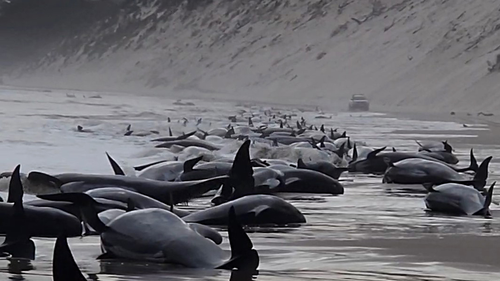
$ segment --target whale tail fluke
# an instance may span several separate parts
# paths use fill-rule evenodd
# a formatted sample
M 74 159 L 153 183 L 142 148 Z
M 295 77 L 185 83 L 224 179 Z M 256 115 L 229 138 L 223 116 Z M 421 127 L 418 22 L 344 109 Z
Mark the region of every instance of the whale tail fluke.
M 53 259 L 53 281 L 66 281 L 70 280 L 75 281 L 86 281 L 86 279 L 83 275 L 75 261 L 68 244 L 67 239 L 65 235 L 62 234 L 57 238 L 54 250 Z
M 230 242 L 231 252 L 231 258 L 226 262 L 217 268 L 233 270 L 231 269 L 246 270 L 254 270 L 258 267 L 259 263 L 259 256 L 257 252 L 253 247 L 253 243 L 248 236 L 237 219 L 235 211 L 234 206 L 232 206 L 229 211 L 228 224 L 228 233 Z

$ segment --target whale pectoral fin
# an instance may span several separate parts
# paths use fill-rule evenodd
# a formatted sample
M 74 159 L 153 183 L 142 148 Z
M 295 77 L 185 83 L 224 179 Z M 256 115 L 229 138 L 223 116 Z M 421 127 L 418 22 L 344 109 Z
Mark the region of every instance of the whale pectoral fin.
M 381 148 L 380 148 L 373 151 L 368 154 L 366 158 L 369 159 L 374 159 L 377 155 L 379 153 L 386 149 L 387 148 L 386 146 Z
M 75 261 L 67 242 L 67 238 L 61 235 L 57 238 L 56 243 L 54 250 L 53 263 L 53 281 L 66 281 L 70 280 L 77 281 L 86 281 L 86 279 L 83 275 Z
M 281 184 L 281 183 L 278 179 L 274 178 L 270 178 L 261 184 L 266 186 L 271 190 L 278 188 Z
M 253 213 L 255 217 L 259 216 L 260 215 L 268 209 L 268 206 L 262 205 L 255 207 L 251 212 Z
M 106 152 L 107 153 L 105 153 L 112 168 L 115 175 L 121 175 L 125 176 L 125 173 L 118 163 Z
M 23 187 L 20 176 L 20 165 L 18 165 L 13 172 L 10 179 L 9 188 L 9 192 L 7 202 L 14 203 L 21 203 L 22 205 L 22 201 L 24 193 Z
M 229 211 L 228 228 L 228 233 L 230 242 L 231 250 L 231 259 L 216 268 L 223 269 L 232 269 L 236 268 L 240 270 L 244 269 L 247 270 L 254 270 L 258 267 L 259 263 L 259 256 L 256 250 L 253 249 L 253 245 L 250 239 L 246 233 L 237 219 L 234 206 L 231 206 Z
M 189 227 L 194 231 L 200 235 L 212 241 L 216 244 L 219 245 L 222 243 L 223 239 L 219 232 L 212 228 L 211 227 L 196 223 L 188 223 Z
M 301 179 L 297 177 L 290 177 L 292 178 L 287 178 L 285 181 L 285 185 L 288 185 L 301 181 Z

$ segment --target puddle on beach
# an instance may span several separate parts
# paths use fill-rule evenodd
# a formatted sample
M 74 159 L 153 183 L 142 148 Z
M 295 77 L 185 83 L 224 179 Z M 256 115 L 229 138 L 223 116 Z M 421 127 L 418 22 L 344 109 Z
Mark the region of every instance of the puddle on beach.
M 493 205 L 493 219 L 459 217 L 433 216 L 426 214 L 423 199 L 425 194 L 417 192 L 419 187 L 383 185 L 379 176 L 343 174 L 346 192 L 343 196 L 283 195 L 304 213 L 308 223 L 299 227 L 277 228 L 250 228 L 248 232 L 261 259 L 258 275 L 247 275 L 218 270 L 186 269 L 165 265 L 129 262 L 101 262 L 95 259 L 100 253 L 98 237 L 73 238 L 69 240 L 75 259 L 85 275 L 100 280 L 329 280 L 495 280 L 500 274 L 494 266 L 445 262 L 435 259 L 402 254 L 377 245 L 370 246 L 358 241 L 392 240 L 396 248 L 401 239 L 425 239 L 438 236 L 459 235 L 466 237 L 495 236 L 500 233 L 500 208 Z M 137 132 L 160 131 L 160 135 L 166 135 L 170 126 L 175 133 L 187 132 L 195 128 L 197 118 L 203 118 L 203 128 L 227 126 L 229 117 L 243 110 L 257 114 L 269 106 L 263 106 L 193 100 L 194 105 L 174 105 L 175 100 L 156 97 L 137 97 L 114 94 L 101 94 L 102 98 L 90 99 L 91 93 L 75 92 L 75 98 L 65 92 L 48 92 L 1 90 L 2 117 L 0 146 L 2 153 L 0 164 L 1 171 L 8 171 L 21 162 L 23 171 L 38 170 L 53 172 L 111 173 L 104 152 L 108 152 L 127 167 L 169 157 L 167 152 L 153 148 L 149 140 L 157 135 L 124 137 L 128 123 Z M 393 146 L 402 151 L 416 151 L 418 147 L 414 140 L 447 139 L 453 144 L 462 165 L 468 164 L 468 151 L 474 143 L 474 127 L 464 128 L 460 123 L 421 121 L 396 118 L 377 113 L 336 113 L 299 110 L 287 107 L 279 107 L 283 113 L 303 116 L 309 123 L 347 130 L 350 136 L 373 147 Z M 35 239 L 37 247 L 36 260 L 30 265 L 4 259 L 0 261 L 0 279 L 42 281 L 51 279 L 51 265 L 54 239 Z M 482 145 L 474 148 L 480 161 L 488 155 L 498 156 L 499 147 Z M 500 179 L 500 164 L 494 160 L 490 167 L 490 182 Z M 207 208 L 207 198 L 201 198 L 189 203 L 188 210 Z M 83 133 L 76 130 L 78 124 L 92 132 Z M 226 240 L 221 247 L 228 249 L 227 232 L 221 231 Z M 233 146 L 220 153 L 233 153 L 238 147 Z M 190 122 L 183 126 L 184 117 Z M 444 247 L 436 250 L 442 252 L 448 249 Z M 390 133 L 403 130 L 409 133 Z M 485 130 L 481 125 L 476 130 Z

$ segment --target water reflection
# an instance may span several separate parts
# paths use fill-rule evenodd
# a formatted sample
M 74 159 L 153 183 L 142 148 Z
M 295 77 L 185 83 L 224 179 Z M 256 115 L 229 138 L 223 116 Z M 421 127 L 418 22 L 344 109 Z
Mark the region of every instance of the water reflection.
M 33 270 L 34 268 L 32 264 L 32 261 L 28 259 L 8 258 L 7 260 L 9 261 L 8 266 L 8 272 L 12 274 L 9 278 L 9 279 L 16 280 L 25 280 L 25 279 L 22 274 L 27 271 Z
M 499 280 L 500 276 L 490 269 L 479 272 L 454 268 L 427 261 L 420 263 L 406 261 L 406 257 L 391 255 L 370 245 L 363 247 L 354 244 L 373 239 L 385 239 L 387 244 L 397 245 L 401 238 L 426 238 L 435 236 L 486 235 L 498 235 L 500 230 L 498 206 L 492 206 L 493 219 L 446 216 L 426 213 L 422 186 L 382 185 L 380 176 L 344 174 L 342 182 L 345 186 L 345 194 L 341 196 L 284 195 L 285 198 L 304 213 L 308 222 L 299 226 L 247 228 L 248 232 L 261 258 L 258 276 L 254 273 L 191 269 L 161 264 L 96 260 L 100 243 L 97 237 L 69 240 L 78 265 L 93 280 L 109 281 L 205 280 L 209 281 L 242 280 L 341 280 L 345 281 L 430 280 Z M 163 97 L 157 99 L 153 98 L 121 96 L 117 98 L 103 98 L 95 101 L 74 99 L 70 102 L 55 93 L 44 95 L 35 92 L 27 95 L 2 94 L 2 132 L 0 165 L 7 170 L 22 162 L 24 171 L 39 170 L 54 172 L 109 173 L 108 163 L 101 157 L 106 149 L 130 164 L 153 162 L 170 156 L 152 149 L 148 138 L 122 137 L 128 122 L 139 130 L 156 129 L 166 131 L 172 124 L 165 121 L 168 117 L 181 116 L 193 120 L 203 117 L 207 122 L 227 124 L 227 117 L 240 110 L 258 113 L 261 107 L 202 101 L 196 101 L 194 107 L 176 107 Z M 399 151 L 416 151 L 417 147 L 413 140 L 445 137 L 453 143 L 461 163 L 468 163 L 469 144 L 461 143 L 445 131 L 453 131 L 454 136 L 473 143 L 471 135 L 459 123 L 403 120 L 370 113 L 355 114 L 337 113 L 333 119 L 314 120 L 318 112 L 281 108 L 283 112 L 290 111 L 312 122 L 324 123 L 328 127 L 341 127 L 348 130 L 353 139 L 364 141 L 371 147 L 395 146 Z M 32 264 L 0 259 L 0 280 L 50 281 L 53 240 L 34 239 L 37 245 L 37 260 Z M 474 146 L 479 161 L 490 155 L 500 155 L 500 146 Z M 208 198 L 194 200 L 182 208 L 192 211 L 206 208 Z M 490 167 L 490 181 L 500 180 L 500 162 L 493 161 Z M 74 129 L 78 125 L 91 128 L 95 134 L 80 134 Z M 225 240 L 222 246 L 228 251 L 227 230 L 220 228 Z M 395 134 L 394 130 L 407 130 Z

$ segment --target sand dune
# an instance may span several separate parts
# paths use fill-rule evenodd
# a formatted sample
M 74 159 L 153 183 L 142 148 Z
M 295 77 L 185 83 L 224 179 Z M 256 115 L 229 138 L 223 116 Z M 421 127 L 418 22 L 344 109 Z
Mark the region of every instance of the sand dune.
M 80 4 L 79 8 L 56 9 L 58 1 L 53 0 L 52 6 L 43 10 L 52 15 L 49 19 L 30 20 L 21 25 L 12 24 L 13 20 L 29 13 L 29 8 L 5 10 L 0 20 L 0 39 L 9 41 L 9 45 L 0 44 L 0 76 L 6 85 L 72 88 L 90 90 L 122 91 L 130 93 L 264 101 L 294 104 L 307 104 L 344 109 L 351 94 L 364 93 L 371 99 L 374 109 L 401 111 L 500 112 L 500 71 L 489 71 L 488 61 L 494 63 L 500 51 L 500 2 L 495 0 L 354 0 L 326 1 L 322 0 L 210 1 L 128 1 L 122 6 L 96 1 Z M 47 27 L 30 33 L 30 25 Z M 56 16 L 64 11 L 64 19 Z

